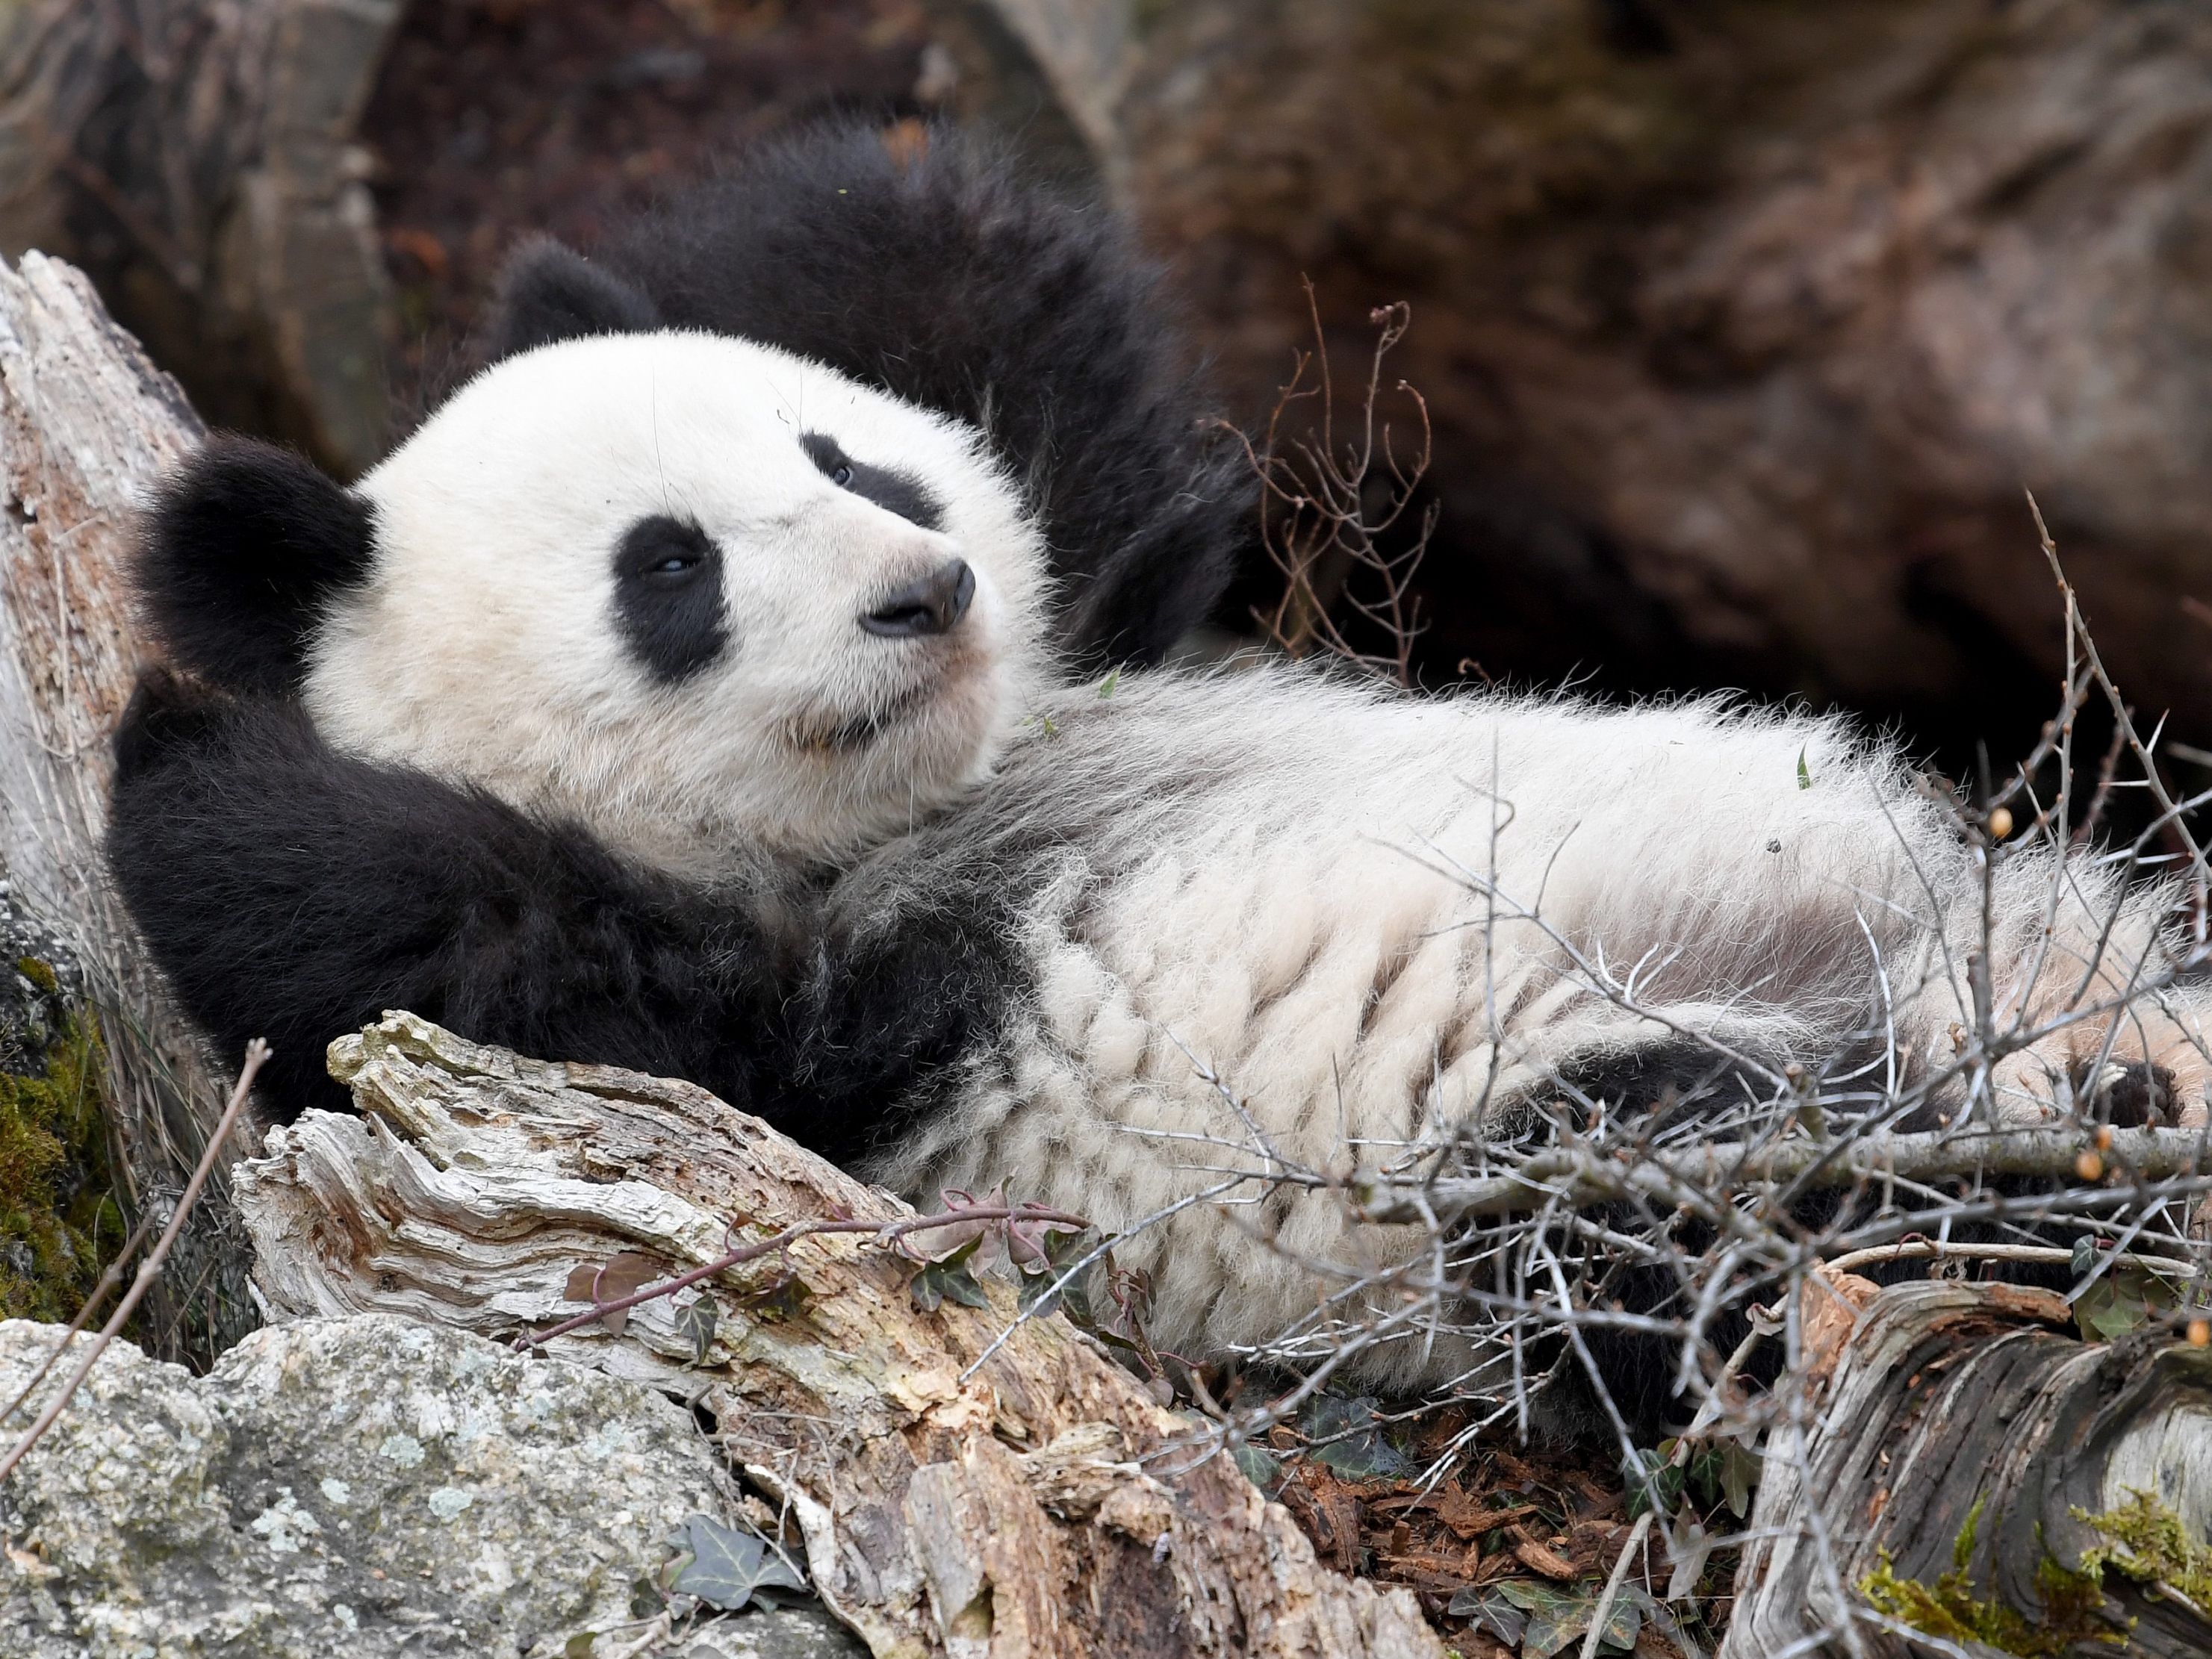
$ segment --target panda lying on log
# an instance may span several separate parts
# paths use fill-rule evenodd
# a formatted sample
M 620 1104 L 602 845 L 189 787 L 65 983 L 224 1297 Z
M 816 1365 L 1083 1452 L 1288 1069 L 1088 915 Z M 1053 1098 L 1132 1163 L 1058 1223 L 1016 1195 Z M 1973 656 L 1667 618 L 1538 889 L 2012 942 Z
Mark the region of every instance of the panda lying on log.
M 1929 1075 L 1974 1012 L 1968 964 L 1981 952 L 1998 1010 L 2030 1024 L 2172 977 L 2164 890 L 2128 890 L 2101 865 L 2022 848 L 1996 867 L 1986 938 L 1980 858 L 1891 748 L 1832 720 L 1708 702 L 1606 709 L 1563 696 L 1393 695 L 1284 665 L 1243 672 L 1090 671 L 1118 645 L 1141 659 L 1203 611 L 1237 525 L 1196 443 L 1167 340 L 1110 234 L 1014 189 L 949 140 L 908 173 L 836 137 L 799 147 L 708 197 L 688 280 L 538 251 L 508 283 L 501 356 L 350 490 L 266 447 L 219 441 L 169 484 L 146 536 L 143 588 L 174 671 L 151 672 L 121 726 L 111 855 L 125 895 L 189 1010 L 225 1048 L 270 1038 L 270 1110 L 344 1103 L 320 1068 L 325 1042 L 399 1006 L 489 1042 L 690 1078 L 857 1171 L 918 1198 L 995 1184 L 1115 1228 L 1199 1192 L 1244 1146 L 1340 1174 L 1474 1125 L 1496 1139 L 1526 1132 L 1565 1091 L 1629 1112 L 1686 1098 L 1717 1069 L 1767 1095 L 1788 1069 L 1838 1074 L 1888 1030 L 1908 1078 Z M 1339 1194 L 1289 1185 L 1249 1208 L 1188 1206 L 1119 1251 L 1153 1278 L 1152 1339 L 1192 1356 L 1263 1341 L 1314 1310 L 1309 1262 L 1419 1249 L 1419 1231 L 1352 1230 Z M 2201 1103 L 2205 994 L 2180 985 L 2006 1054 L 1989 1080 L 2002 1116 Z M 961 264 L 1012 216 L 1037 289 L 1106 308 L 1079 331 L 1011 304 L 972 383 L 928 356 L 929 318 L 869 316 L 919 261 L 946 274 L 928 303 L 962 313 Z M 1436 1382 L 1466 1363 L 1450 1344 L 1378 1347 L 1360 1375 L 1382 1388 Z M 890 240 L 806 241 L 801 227 L 848 213 Z M 974 247 L 906 218 L 956 221 L 978 199 Z M 714 217 L 763 236 L 750 270 Z M 1019 264 L 998 267 L 981 301 L 1023 289 Z M 1097 385 L 1138 389 L 1128 410 L 1085 403 Z M 718 310 L 708 267 L 753 299 Z M 1958 1110 L 1962 1082 L 1929 1092 L 1926 1114 Z M 953 314 L 945 337 L 968 350 L 982 323 Z

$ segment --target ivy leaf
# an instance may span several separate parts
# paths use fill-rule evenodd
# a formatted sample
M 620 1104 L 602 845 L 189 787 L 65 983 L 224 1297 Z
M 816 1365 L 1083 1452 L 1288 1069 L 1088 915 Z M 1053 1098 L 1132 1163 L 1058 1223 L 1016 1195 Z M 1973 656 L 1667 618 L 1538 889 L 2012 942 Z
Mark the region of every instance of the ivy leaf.
M 1721 1456 L 1720 1483 L 1730 1512 L 1740 1520 L 1747 1517 L 1749 1512 L 1752 1488 L 1757 1485 L 1760 1473 L 1760 1457 L 1733 1439 L 1724 1446 Z
M 805 1581 L 757 1535 L 724 1525 L 702 1514 L 693 1514 L 669 1541 L 678 1552 L 670 1566 L 669 1588 L 674 1592 L 690 1595 L 717 1608 L 733 1612 L 747 1606 L 758 1590 L 805 1589 Z
M 621 1299 L 665 1276 L 665 1265 L 655 1257 L 635 1251 L 622 1251 L 599 1267 L 580 1263 L 572 1270 L 564 1290 L 564 1300 L 600 1304 Z M 619 1336 L 626 1325 L 629 1309 L 602 1314 L 599 1323 L 611 1334 Z
M 740 1305 L 750 1314 L 761 1320 L 775 1322 L 793 1322 L 805 1317 L 814 1294 L 799 1274 L 787 1265 L 772 1277 L 746 1283 L 738 1292 Z
M 1504 1595 L 1528 1615 L 1521 1645 L 1522 1659 L 1549 1659 L 1589 1631 L 1603 1586 L 1589 1582 L 1565 1589 L 1529 1580 L 1508 1580 L 1498 1587 Z M 1642 1613 L 1633 1598 L 1625 1595 L 1617 1597 L 1599 1634 L 1601 1644 L 1624 1650 L 1632 1649 L 1642 1624 Z
M 1023 1310 L 1045 1316 L 1061 1308 L 1079 1329 L 1092 1330 L 1097 1325 L 1087 1284 L 1096 1268 L 1096 1263 L 1060 1284 L 1072 1267 L 1099 1246 L 1102 1238 L 1096 1228 L 1072 1229 L 1058 1226 L 1044 1230 L 1042 1237 L 1042 1265 L 1032 1267 L 1022 1260 L 1021 1250 L 1028 1247 L 1017 1230 L 1015 1255 L 1024 1274 L 1018 1291 Z
M 1685 1484 L 1685 1471 L 1671 1462 L 1678 1442 L 1669 1439 L 1662 1441 L 1656 1450 L 1640 1449 L 1635 1454 L 1641 1468 L 1632 1466 L 1626 1469 L 1627 1498 L 1626 1518 L 1633 1521 L 1650 1507 L 1655 1492 L 1662 1514 L 1676 1509 Z
M 678 1334 L 690 1340 L 693 1347 L 692 1365 L 704 1364 L 712 1346 L 719 1322 L 719 1306 L 713 1296 L 702 1294 L 678 1310 L 675 1322 Z
M 1241 1472 L 1265 1495 L 1272 1497 L 1279 1486 L 1283 1477 L 1283 1466 L 1280 1459 L 1263 1448 L 1247 1442 L 1237 1445 L 1231 1455 Z
M 1301 1411 L 1299 1427 L 1310 1440 L 1322 1442 L 1311 1451 L 1313 1460 L 1349 1480 L 1365 1480 L 1401 1478 L 1413 1471 L 1413 1462 L 1385 1438 L 1376 1419 L 1376 1401 L 1371 1398 L 1345 1399 L 1323 1394 L 1311 1397 Z
M 1006 1224 L 998 1219 L 963 1219 L 963 1212 L 1008 1207 L 1003 1183 L 1000 1188 L 979 1197 L 961 1189 L 944 1189 L 940 1206 L 948 1218 L 942 1224 L 916 1230 L 901 1236 L 900 1247 L 909 1257 L 939 1262 L 974 1255 L 974 1271 L 985 1271 L 996 1263 L 1003 1249 Z
M 1455 1593 L 1445 1611 L 1452 1616 L 1469 1619 L 1473 1628 L 1492 1634 L 1509 1648 L 1517 1648 L 1528 1625 L 1528 1616 L 1498 1589 L 1470 1586 Z
M 1683 1518 L 1679 1527 L 1669 1527 L 1667 1537 L 1667 1551 L 1673 1565 L 1665 1599 L 1671 1602 L 1683 1601 L 1694 1594 L 1715 1545 L 1701 1521 L 1692 1516 Z
M 2169 1310 L 2180 1305 L 2179 1287 L 2148 1269 L 2130 1264 L 2113 1267 L 2079 1295 L 2075 1303 L 2075 1319 L 2084 1335 L 2106 1341 L 2117 1340 L 2143 1326 L 2154 1310 Z
M 988 1297 L 969 1266 L 983 1241 L 976 1237 L 944 1257 L 923 1263 L 910 1282 L 910 1294 L 915 1306 L 922 1312 L 935 1312 L 947 1299 L 979 1310 L 988 1307 Z

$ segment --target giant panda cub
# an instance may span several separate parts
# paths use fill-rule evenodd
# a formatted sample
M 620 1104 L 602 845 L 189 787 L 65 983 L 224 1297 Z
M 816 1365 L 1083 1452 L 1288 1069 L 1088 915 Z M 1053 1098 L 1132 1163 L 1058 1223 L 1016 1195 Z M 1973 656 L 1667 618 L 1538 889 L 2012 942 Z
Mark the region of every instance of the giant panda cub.
M 1831 720 L 1709 702 L 1607 709 L 1561 696 L 1391 695 L 1283 665 L 1234 672 L 1072 672 L 1070 611 L 1091 604 L 1083 640 L 1155 639 L 1180 622 L 1157 582 L 1116 592 L 1113 548 L 1071 571 L 1033 481 L 984 428 L 774 343 L 673 327 L 617 276 L 557 258 L 523 269 L 507 296 L 527 335 L 350 490 L 272 451 L 217 443 L 170 483 L 151 519 L 141 571 L 149 614 L 176 671 L 150 674 L 119 731 L 112 859 L 125 896 L 191 1012 L 225 1048 L 270 1038 L 270 1109 L 343 1103 L 319 1066 L 327 1041 L 403 1006 L 483 1041 L 689 1077 L 855 1170 L 916 1197 L 995 1185 L 1115 1226 L 1172 1210 L 1119 1254 L 1152 1276 L 1152 1336 L 1188 1356 L 1262 1342 L 1314 1310 L 1313 1266 L 1419 1247 L 1348 1227 L 1339 1194 L 1288 1184 L 1256 1204 L 1177 1203 L 1268 1158 L 1340 1176 L 1469 1130 L 1524 1133 L 1564 1092 L 1630 1110 L 1672 1098 L 1720 1056 L 1747 1087 L 1859 1062 L 1865 1032 L 1889 1029 L 1907 1068 L 1936 1066 L 1973 1006 L 1966 964 L 1983 950 L 1997 1003 L 2036 1019 L 2172 966 L 2158 890 L 2124 894 L 2100 866 L 2022 852 L 1997 868 L 1987 942 L 1978 859 L 1892 750 Z M 2026 1118 L 2071 1109 L 2094 1056 L 2148 1066 L 2191 1110 L 2203 1097 L 2203 995 L 2177 988 L 2112 1034 L 2093 1018 L 2004 1058 L 1994 1078 L 2001 1109 Z M 1361 1362 L 1376 1386 L 1435 1383 L 1468 1356 L 1413 1332 Z M 1187 477 L 1115 477 L 1133 506 Z

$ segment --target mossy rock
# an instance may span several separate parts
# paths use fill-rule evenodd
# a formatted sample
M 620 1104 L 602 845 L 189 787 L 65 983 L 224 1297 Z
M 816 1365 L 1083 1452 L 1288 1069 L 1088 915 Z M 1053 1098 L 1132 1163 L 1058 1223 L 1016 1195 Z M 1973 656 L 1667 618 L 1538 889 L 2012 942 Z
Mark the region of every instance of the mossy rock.
M 83 997 L 82 974 L 67 950 L 23 915 L 0 882 L 0 1316 L 64 1322 L 76 1311 L 124 1240 L 125 1223 L 118 1199 L 103 1093 L 106 1068 L 96 1021 Z

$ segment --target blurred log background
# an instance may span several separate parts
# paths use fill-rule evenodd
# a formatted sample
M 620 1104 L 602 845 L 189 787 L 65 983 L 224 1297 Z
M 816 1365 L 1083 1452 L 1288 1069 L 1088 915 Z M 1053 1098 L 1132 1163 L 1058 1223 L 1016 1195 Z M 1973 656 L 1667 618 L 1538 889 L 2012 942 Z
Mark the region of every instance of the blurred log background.
M 1261 424 L 1308 331 L 1301 277 L 1313 280 L 1333 349 L 1363 357 L 1372 306 L 1408 301 L 1413 325 L 1392 367 L 1425 394 L 1436 421 L 1437 538 L 1423 569 L 1425 680 L 1583 681 L 1610 693 L 1741 687 L 1893 718 L 1954 768 L 2020 752 L 2051 708 L 2063 629 L 2021 495 L 2039 493 L 2106 650 L 2139 701 L 2185 741 L 2212 740 L 2212 13 L 2191 0 L 15 0 L 0 9 L 0 247 L 71 258 L 212 421 L 289 437 L 343 472 L 360 470 L 471 362 L 470 337 L 503 250 L 532 228 L 588 246 L 610 222 L 732 149 L 831 107 L 988 122 L 1014 133 L 1045 167 L 1101 181 L 1176 270 L 1235 419 Z M 1243 626 L 1268 577 L 1257 569 L 1223 621 Z

